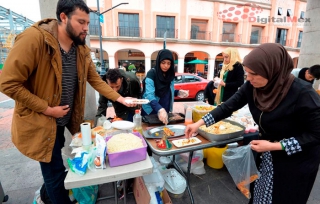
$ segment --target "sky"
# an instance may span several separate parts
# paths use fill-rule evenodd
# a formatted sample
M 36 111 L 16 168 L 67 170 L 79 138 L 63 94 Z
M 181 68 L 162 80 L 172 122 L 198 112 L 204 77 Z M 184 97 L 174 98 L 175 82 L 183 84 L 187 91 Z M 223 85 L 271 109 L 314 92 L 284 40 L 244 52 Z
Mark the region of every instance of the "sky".
M 9 9 L 14 12 L 26 17 L 35 22 L 39 20 L 41 20 L 40 9 L 39 4 L 39 0 L 0 0 L 0 6 Z

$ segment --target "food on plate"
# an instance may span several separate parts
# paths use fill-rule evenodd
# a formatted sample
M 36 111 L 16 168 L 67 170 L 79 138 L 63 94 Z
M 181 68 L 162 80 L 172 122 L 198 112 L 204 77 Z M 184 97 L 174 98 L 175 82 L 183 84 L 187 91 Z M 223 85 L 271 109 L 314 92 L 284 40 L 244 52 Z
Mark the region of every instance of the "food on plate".
M 190 138 L 188 139 L 183 139 L 173 140 L 172 142 L 175 146 L 180 147 L 188 146 L 201 143 L 201 142 L 202 141 L 197 138 Z
M 118 117 L 115 115 L 111 122 L 120 121 L 122 120 L 122 118 Z
M 165 135 L 170 136 L 174 136 L 174 132 L 169 129 L 170 128 L 164 127 L 163 130 L 165 134 Z
M 122 133 L 112 136 L 107 142 L 107 147 L 108 153 L 113 153 L 117 152 L 126 151 L 143 147 L 143 143 L 141 139 L 137 136 L 131 133 Z
M 105 136 L 106 132 L 106 131 L 102 126 L 98 126 L 96 127 L 92 129 L 91 128 L 91 132 L 92 138 L 95 138 L 96 134 L 97 133 L 102 136 Z
M 216 123 L 208 127 L 207 127 L 204 125 L 200 126 L 200 129 L 208 133 L 213 134 L 227 134 L 236 132 L 244 130 L 243 129 L 243 128 L 239 126 L 231 124 L 232 123 L 221 121 L 220 121 Z

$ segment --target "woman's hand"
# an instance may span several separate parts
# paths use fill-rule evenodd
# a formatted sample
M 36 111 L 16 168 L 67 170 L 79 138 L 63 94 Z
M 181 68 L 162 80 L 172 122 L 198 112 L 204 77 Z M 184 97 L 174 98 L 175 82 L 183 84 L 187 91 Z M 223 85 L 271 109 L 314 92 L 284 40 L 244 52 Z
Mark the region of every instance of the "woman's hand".
M 186 138 L 188 138 L 192 137 L 192 136 L 196 131 L 197 133 L 198 128 L 202 125 L 204 124 L 204 120 L 202 119 L 201 119 L 195 123 L 188 125 L 187 126 L 185 130 L 185 134 Z
M 250 142 L 251 148 L 251 149 L 257 152 L 264 152 L 269 151 L 282 150 L 282 147 L 280 143 L 281 142 L 277 142 L 273 143 L 266 140 L 253 140 Z
M 178 95 L 178 97 L 183 98 L 185 98 L 189 96 L 189 90 L 179 90 Z
M 220 81 L 220 85 L 225 87 L 226 83 L 222 80 Z
M 165 124 L 166 126 L 168 123 L 168 115 L 165 109 L 163 108 L 161 108 L 158 112 L 158 116 L 159 120 Z

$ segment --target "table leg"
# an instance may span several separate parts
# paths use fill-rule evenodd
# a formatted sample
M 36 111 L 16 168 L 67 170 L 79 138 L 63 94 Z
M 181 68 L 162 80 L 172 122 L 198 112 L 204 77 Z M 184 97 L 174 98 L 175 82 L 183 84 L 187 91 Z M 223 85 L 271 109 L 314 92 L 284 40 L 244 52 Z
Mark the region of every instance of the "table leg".
M 124 204 L 128 203 L 126 201 L 126 193 L 127 195 L 126 190 L 126 180 L 121 181 L 123 182 L 123 186 L 124 200 Z
M 183 176 L 185 177 L 187 184 L 187 188 L 191 202 L 191 204 L 194 204 L 194 200 L 190 185 L 189 181 L 190 179 L 191 163 L 193 155 L 193 151 L 189 153 L 189 157 L 187 170 L 186 175 L 180 167 L 176 162 L 175 159 L 175 154 L 173 157 L 173 163 L 175 167 L 182 175 Z
M 117 185 L 117 181 L 115 181 L 114 184 L 114 188 L 115 192 L 114 190 L 115 196 L 115 204 L 118 204 L 118 199 L 117 192 L 118 194 Z

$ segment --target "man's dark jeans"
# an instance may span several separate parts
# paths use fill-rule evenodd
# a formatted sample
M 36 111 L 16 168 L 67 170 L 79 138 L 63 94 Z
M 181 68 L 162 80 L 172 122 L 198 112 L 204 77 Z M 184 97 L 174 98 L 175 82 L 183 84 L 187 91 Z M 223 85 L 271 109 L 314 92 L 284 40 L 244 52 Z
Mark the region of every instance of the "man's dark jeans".
M 52 158 L 50 163 L 48 163 L 40 162 L 41 169 L 44 180 L 44 181 L 48 196 L 53 204 L 67 204 L 71 203 L 70 199 L 69 198 L 68 192 L 64 187 L 64 180 L 66 176 L 65 167 L 63 163 L 63 161 L 61 153 L 61 149 L 63 148 L 65 140 L 64 135 L 64 127 L 60 126 L 57 126 L 57 129 L 56 138 L 52 154 Z

